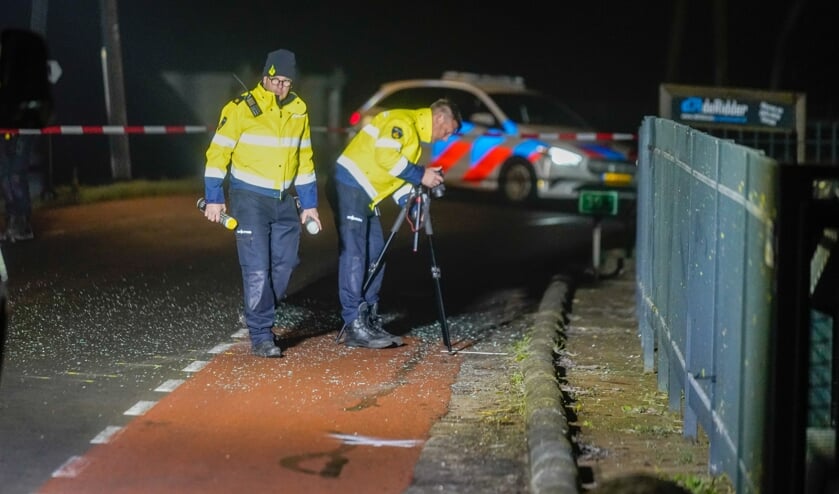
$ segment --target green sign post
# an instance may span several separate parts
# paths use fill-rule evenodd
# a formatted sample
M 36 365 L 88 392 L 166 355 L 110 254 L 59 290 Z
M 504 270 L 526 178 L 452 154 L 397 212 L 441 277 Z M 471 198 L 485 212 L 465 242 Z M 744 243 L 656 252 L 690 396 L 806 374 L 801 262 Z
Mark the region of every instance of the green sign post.
M 581 190 L 578 203 L 578 209 L 579 213 L 586 214 L 593 216 L 592 242 L 592 270 L 596 281 L 600 276 L 600 269 L 602 217 L 607 215 L 614 216 L 618 214 L 619 197 L 617 191 L 585 190 Z
M 578 211 L 583 214 L 600 215 L 617 215 L 619 201 L 617 191 L 606 191 L 584 190 L 580 192 L 578 204 Z

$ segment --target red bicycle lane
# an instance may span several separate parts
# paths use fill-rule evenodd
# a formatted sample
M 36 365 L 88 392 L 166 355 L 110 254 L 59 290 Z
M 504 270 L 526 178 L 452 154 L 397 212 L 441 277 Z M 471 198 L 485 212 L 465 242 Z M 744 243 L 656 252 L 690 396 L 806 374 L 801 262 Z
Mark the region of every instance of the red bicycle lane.
M 263 359 L 251 356 L 248 342 L 237 342 L 208 362 L 205 366 L 101 444 L 93 445 L 86 453 L 69 461 L 38 490 L 39 494 L 104 492 L 111 493 L 157 493 L 306 492 L 310 494 L 333 492 L 402 493 L 411 483 L 413 470 L 432 425 L 447 412 L 452 385 L 460 369 L 461 357 L 448 353 L 438 341 L 431 342 L 408 336 L 403 347 L 380 350 L 350 348 L 336 344 L 333 333 L 307 338 L 285 350 L 282 359 Z

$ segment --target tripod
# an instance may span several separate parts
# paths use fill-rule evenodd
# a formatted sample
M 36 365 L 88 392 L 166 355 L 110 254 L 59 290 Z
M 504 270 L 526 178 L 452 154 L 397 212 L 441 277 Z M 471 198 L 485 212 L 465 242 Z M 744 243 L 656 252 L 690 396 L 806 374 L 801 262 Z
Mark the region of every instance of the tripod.
M 420 184 L 413 187 L 408 199 L 395 220 L 388 237 L 377 259 L 368 267 L 368 274 L 362 287 L 362 294 L 365 293 L 371 281 L 381 268 L 381 263 L 392 241 L 406 217 L 410 216 L 413 227 L 413 244 L 412 251 L 417 252 L 420 229 L 424 227 L 429 247 L 432 277 L 435 285 L 436 302 L 443 341 L 449 353 L 452 353 L 452 349 L 442 296 L 440 280 L 442 272 L 438 266 L 433 246 L 433 231 L 430 212 L 430 203 L 431 199 L 428 189 Z

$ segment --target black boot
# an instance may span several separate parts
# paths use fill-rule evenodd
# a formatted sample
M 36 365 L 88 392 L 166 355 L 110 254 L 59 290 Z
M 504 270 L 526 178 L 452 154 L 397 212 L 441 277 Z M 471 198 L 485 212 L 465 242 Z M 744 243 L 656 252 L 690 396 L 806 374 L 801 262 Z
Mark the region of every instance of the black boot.
M 31 240 L 35 237 L 34 236 L 29 216 L 25 215 L 11 215 L 6 217 L 6 229 L 0 236 L 0 241 L 6 241 L 13 242 Z
M 267 341 L 263 341 L 252 346 L 252 353 L 257 356 L 265 358 L 277 358 L 282 357 L 282 349 L 275 345 L 273 341 L 269 340 Z
M 388 338 L 392 340 L 396 346 L 401 346 L 403 343 L 403 339 L 399 336 L 393 335 L 386 330 L 383 325 L 383 319 L 378 313 L 378 302 L 369 307 L 368 324 L 374 334 L 383 338 Z
M 394 346 L 394 341 L 390 338 L 382 337 L 374 332 L 374 331 L 368 324 L 368 312 L 366 303 L 362 303 L 359 309 L 358 315 L 353 322 L 345 326 L 343 331 L 344 335 L 343 343 L 347 346 L 380 349 Z

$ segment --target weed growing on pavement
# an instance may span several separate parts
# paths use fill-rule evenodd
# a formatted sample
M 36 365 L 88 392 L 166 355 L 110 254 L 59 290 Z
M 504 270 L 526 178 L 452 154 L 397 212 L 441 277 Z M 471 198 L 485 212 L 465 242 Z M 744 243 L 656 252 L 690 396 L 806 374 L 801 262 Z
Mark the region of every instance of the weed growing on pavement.
M 689 452 L 685 451 L 687 452 L 682 452 L 680 457 L 678 458 L 678 462 L 684 465 L 689 465 L 695 463 L 695 459 L 693 454 Z
M 520 371 L 515 371 L 511 376 L 511 384 L 514 389 L 523 389 L 524 383 L 524 374 Z
M 530 335 L 525 335 L 520 339 L 513 343 L 513 353 L 515 362 L 520 362 L 524 360 L 529 354 L 529 347 L 532 339 Z
M 513 364 L 508 365 L 516 370 L 512 370 L 509 380 L 498 392 L 499 399 L 497 408 L 485 409 L 480 412 L 486 421 L 497 426 L 514 424 L 520 422 L 525 412 L 524 381 L 524 376 L 516 363 L 521 361 L 526 354 L 526 349 L 530 339 L 524 338 L 528 341 L 519 340 L 513 344 L 512 355 Z
M 656 425 L 650 425 L 640 424 L 634 426 L 626 431 L 629 432 L 639 434 L 650 435 L 656 437 L 665 437 L 672 434 L 681 434 L 681 428 L 679 427 Z
M 686 474 L 674 474 L 671 479 L 689 491 L 693 494 L 734 494 L 735 490 L 726 476 L 722 475 L 718 477 L 711 477 Z

